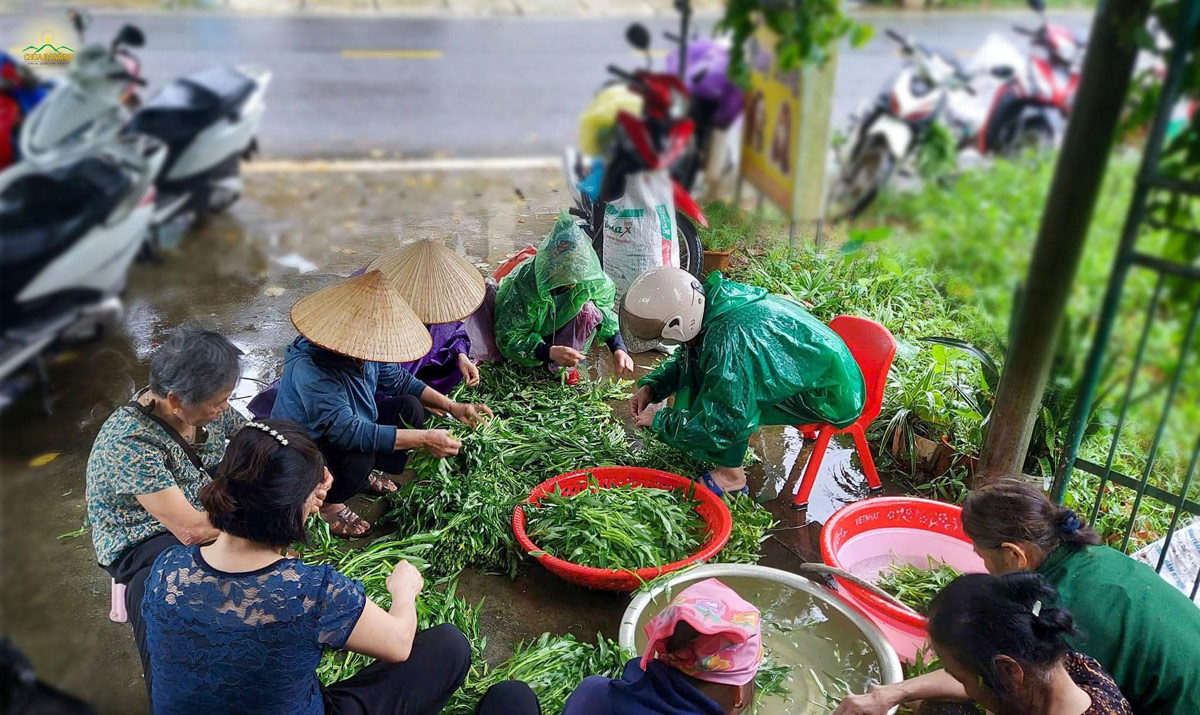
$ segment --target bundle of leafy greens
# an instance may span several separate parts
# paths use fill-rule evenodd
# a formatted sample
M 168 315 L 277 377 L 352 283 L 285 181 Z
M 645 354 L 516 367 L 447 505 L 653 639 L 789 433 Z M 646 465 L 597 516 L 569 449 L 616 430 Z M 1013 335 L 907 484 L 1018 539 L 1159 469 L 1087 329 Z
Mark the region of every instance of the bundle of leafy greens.
M 700 549 L 709 533 L 706 524 L 696 510 L 698 504 L 690 493 L 639 486 L 612 486 L 604 489 L 589 474 L 588 488 L 574 496 L 564 496 L 559 488 L 541 499 L 538 506 L 525 509 L 528 520 L 527 532 L 531 540 L 546 553 L 574 564 L 605 569 L 634 570 L 671 564 L 693 555 Z
M 893 564 L 880 574 L 875 584 L 920 613 L 925 613 L 934 597 L 947 585 L 962 574 L 944 562 L 929 556 L 927 569 L 907 564 Z

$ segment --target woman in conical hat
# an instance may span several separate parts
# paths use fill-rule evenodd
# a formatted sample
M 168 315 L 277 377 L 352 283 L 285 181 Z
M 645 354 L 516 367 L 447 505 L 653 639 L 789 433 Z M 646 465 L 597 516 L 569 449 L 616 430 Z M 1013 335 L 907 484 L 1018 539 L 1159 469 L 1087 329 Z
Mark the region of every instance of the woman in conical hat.
M 379 269 L 409 304 L 430 333 L 432 344 L 429 352 L 416 360 L 401 363 L 401 367 L 438 391 L 447 393 L 463 381 L 474 387 L 479 381 L 478 369 L 470 357 L 472 342 L 464 323 L 482 304 L 486 291 L 483 277 L 477 269 L 440 241 L 420 240 L 382 255 L 363 270 Z
M 456 403 L 395 364 L 420 357 L 429 351 L 431 338 L 419 318 L 379 270 L 372 270 L 304 297 L 293 306 L 290 317 L 300 335 L 287 349 L 279 391 L 270 415 L 302 424 L 320 448 L 334 479 L 321 512 L 334 534 L 348 539 L 364 536 L 371 526 L 344 503 L 352 496 L 365 492 L 383 494 L 397 490 L 393 483 L 372 474 L 375 469 L 394 475 L 402 472 L 411 449 L 424 449 L 439 457 L 456 454 L 461 444 L 445 430 L 423 430 L 426 409 L 439 410 L 473 427 L 493 414 L 485 405 Z

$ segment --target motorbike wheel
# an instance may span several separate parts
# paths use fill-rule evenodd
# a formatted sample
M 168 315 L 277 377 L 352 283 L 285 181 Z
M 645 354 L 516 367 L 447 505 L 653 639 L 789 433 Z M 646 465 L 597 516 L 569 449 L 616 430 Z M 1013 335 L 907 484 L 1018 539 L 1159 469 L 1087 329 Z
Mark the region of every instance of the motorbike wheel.
M 834 221 L 853 219 L 862 213 L 876 197 L 891 176 L 895 168 L 896 161 L 887 145 L 882 142 L 877 141 L 855 152 L 849 164 L 840 170 L 829 197 L 829 211 Z
M 1025 121 L 1014 127 L 1012 134 L 1004 144 L 1000 152 L 1002 156 L 1010 158 L 1031 154 L 1038 155 L 1053 148 L 1055 143 L 1054 130 L 1044 121 Z
M 696 226 L 692 223 L 690 219 L 681 213 L 676 212 L 677 234 L 680 257 L 680 267 L 699 279 L 703 264 L 703 253 Z

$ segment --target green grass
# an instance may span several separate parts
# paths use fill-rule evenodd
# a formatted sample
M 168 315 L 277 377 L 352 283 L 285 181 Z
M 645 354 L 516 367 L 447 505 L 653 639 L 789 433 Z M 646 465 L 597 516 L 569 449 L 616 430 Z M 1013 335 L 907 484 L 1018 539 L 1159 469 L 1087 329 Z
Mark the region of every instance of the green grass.
M 917 437 L 947 442 L 962 456 L 979 454 L 996 385 L 978 357 L 983 354 L 1002 371 L 1009 322 L 1022 287 L 1053 170 L 1052 156 L 1039 161 L 1002 162 L 906 193 L 888 193 L 840 240 L 819 249 L 807 244 L 790 249 L 778 238 L 749 247 L 730 277 L 798 299 L 823 321 L 847 313 L 875 318 L 889 328 L 900 343 L 880 417 L 870 431 L 881 464 L 912 491 L 958 500 L 965 494 L 967 458 L 952 461 L 950 473 L 929 475 L 916 471 L 912 458 Z M 1043 477 L 1052 474 L 1064 448 L 1068 426 L 1133 185 L 1137 157 L 1114 157 L 1099 197 L 1024 472 Z M 1144 469 L 1172 374 L 1179 366 L 1178 347 L 1193 309 L 1197 286 L 1168 280 L 1147 336 L 1147 361 L 1133 377 L 1133 397 L 1113 462 L 1116 470 L 1135 477 Z M 1095 408 L 1090 416 L 1080 456 L 1104 463 L 1155 281 L 1150 272 L 1134 270 L 1126 286 Z M 1151 473 L 1152 484 L 1178 490 L 1184 476 L 1200 411 L 1200 370 L 1186 367 Z M 1101 526 L 1109 541 L 1124 534 L 1122 510 L 1133 504 L 1127 490 L 1112 489 L 1101 505 Z M 1162 504 L 1149 500 L 1135 529 L 1135 546 L 1162 533 L 1170 519 Z M 1138 248 L 1153 253 L 1183 251 L 1165 232 L 1146 232 Z M 1082 492 L 1088 483 L 1081 477 L 1071 496 L 1086 514 L 1093 502 Z M 968 345 L 967 349 L 924 341 L 929 337 L 947 337 Z M 783 236 L 784 228 L 779 224 L 766 235 Z

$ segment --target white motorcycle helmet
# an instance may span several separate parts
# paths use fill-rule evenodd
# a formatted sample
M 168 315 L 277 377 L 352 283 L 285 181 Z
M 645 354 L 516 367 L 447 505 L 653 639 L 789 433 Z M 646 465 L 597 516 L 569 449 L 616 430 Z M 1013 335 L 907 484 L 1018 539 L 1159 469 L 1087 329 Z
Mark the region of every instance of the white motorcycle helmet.
M 668 344 L 683 344 L 694 338 L 701 330 L 705 304 L 705 297 L 700 282 L 688 272 L 676 267 L 664 266 L 649 270 L 638 277 L 630 286 L 624 297 L 621 309 L 621 323 L 623 331 L 645 340 L 658 340 Z

